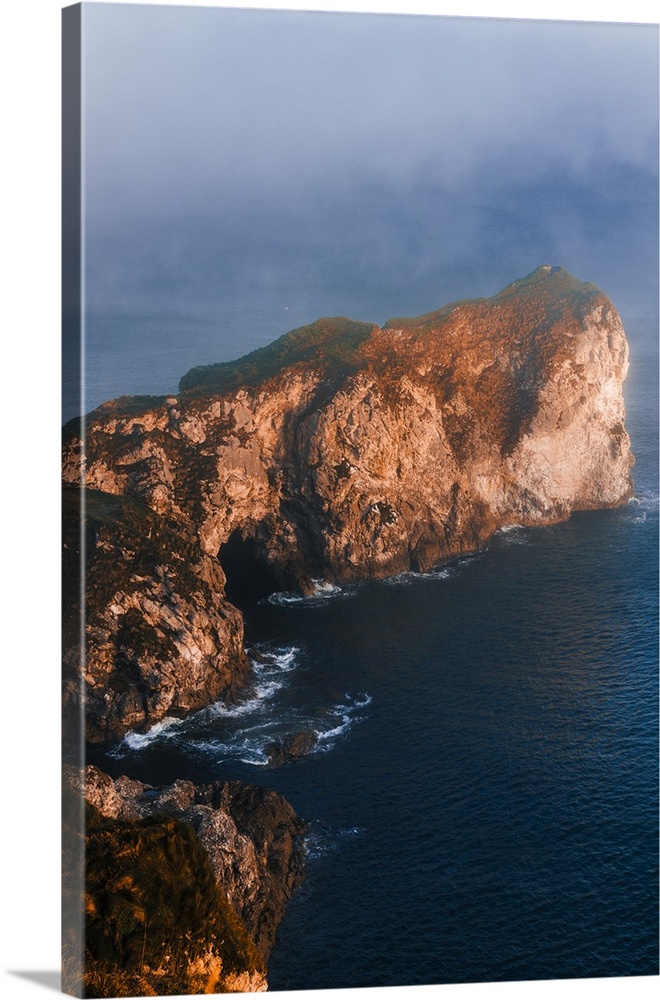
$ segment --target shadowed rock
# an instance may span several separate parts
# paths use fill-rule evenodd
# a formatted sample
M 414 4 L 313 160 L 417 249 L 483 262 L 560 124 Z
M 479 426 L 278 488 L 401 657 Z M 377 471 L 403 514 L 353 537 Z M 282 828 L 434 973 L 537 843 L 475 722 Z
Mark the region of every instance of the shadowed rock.
M 314 748 L 317 742 L 317 736 L 314 732 L 306 730 L 269 743 L 266 747 L 270 764 L 274 766 L 278 766 L 286 762 L 297 760 Z
M 236 782 L 216 782 L 200 786 L 180 780 L 168 786 L 155 787 L 123 776 L 114 780 L 90 764 L 82 773 L 71 767 L 65 774 L 66 783 L 83 794 L 87 802 L 104 817 L 131 822 L 164 815 L 171 816 L 188 824 L 195 832 L 208 856 L 211 868 L 218 885 L 226 896 L 233 911 L 241 918 L 263 959 L 270 954 L 277 929 L 287 904 L 303 877 L 303 835 L 307 826 L 283 797 L 272 791 Z

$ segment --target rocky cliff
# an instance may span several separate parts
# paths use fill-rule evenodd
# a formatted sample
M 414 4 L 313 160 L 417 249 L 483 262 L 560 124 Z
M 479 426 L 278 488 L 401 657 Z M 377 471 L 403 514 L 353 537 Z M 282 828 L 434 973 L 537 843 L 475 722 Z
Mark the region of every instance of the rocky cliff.
M 182 781 L 160 789 L 126 778 L 113 779 L 92 766 L 82 772 L 71 766 L 64 771 L 64 886 L 84 896 L 84 950 L 76 938 L 77 921 L 64 922 L 64 986 L 69 990 L 92 997 L 264 991 L 267 987 L 265 964 L 285 906 L 302 875 L 301 838 L 304 826 L 284 799 L 272 792 L 232 782 L 201 787 Z M 85 803 L 84 855 L 74 846 L 80 833 L 81 796 Z M 84 874 L 72 871 L 83 864 Z M 85 962 L 76 961 L 82 950 Z
M 181 716 L 220 699 L 231 701 L 249 683 L 251 668 L 243 649 L 243 625 L 240 613 L 221 597 L 225 580 L 219 563 L 202 552 L 195 538 L 182 526 L 169 523 L 138 499 L 108 495 L 92 490 L 64 489 L 63 498 L 63 695 L 65 732 L 84 701 L 86 738 L 92 742 L 107 740 L 167 716 Z M 84 598 L 79 589 L 81 559 L 84 563 Z M 80 628 L 81 612 L 85 621 L 84 634 Z M 82 515 L 85 531 L 79 531 Z
M 287 904 L 303 877 L 303 852 L 302 839 L 306 826 L 283 797 L 273 791 L 236 782 L 215 782 L 201 787 L 183 779 L 159 788 L 125 777 L 113 778 L 89 764 L 83 773 L 72 767 L 65 770 L 65 783 L 79 793 L 103 818 L 132 823 L 152 817 L 169 816 L 191 827 L 204 848 L 215 880 L 234 913 L 240 918 L 263 961 L 269 956 L 277 929 Z
M 336 583 L 430 568 L 443 559 L 478 548 L 500 526 L 546 524 L 570 517 L 571 511 L 619 505 L 632 496 L 631 458 L 622 394 L 629 352 L 619 316 L 606 294 L 559 268 L 544 266 L 489 299 L 459 302 L 419 317 L 390 320 L 383 328 L 342 318 L 321 320 L 235 362 L 194 369 L 183 378 L 178 397 L 114 400 L 86 417 L 84 445 L 75 424 L 64 435 L 64 481 L 85 486 L 141 504 L 150 518 L 187 539 L 194 556 L 187 562 L 188 584 L 174 581 L 169 561 L 156 559 L 125 588 L 117 583 L 97 626 L 88 622 L 88 684 L 102 691 L 113 652 L 127 649 L 114 623 L 130 612 L 129 632 L 139 634 L 142 620 L 171 639 L 177 664 L 217 664 L 230 691 L 232 669 L 244 678 L 239 622 L 227 603 L 281 589 L 313 590 L 317 579 Z M 120 729 L 170 713 L 177 685 L 150 674 L 135 640 L 129 657 L 147 690 L 146 702 L 132 679 L 125 709 L 113 708 L 115 724 L 99 709 L 98 731 Z M 190 587 L 198 595 L 197 608 L 214 606 L 212 650 L 206 651 L 187 606 Z M 103 553 L 118 550 L 110 535 L 102 541 Z M 161 651 L 158 670 L 168 672 Z

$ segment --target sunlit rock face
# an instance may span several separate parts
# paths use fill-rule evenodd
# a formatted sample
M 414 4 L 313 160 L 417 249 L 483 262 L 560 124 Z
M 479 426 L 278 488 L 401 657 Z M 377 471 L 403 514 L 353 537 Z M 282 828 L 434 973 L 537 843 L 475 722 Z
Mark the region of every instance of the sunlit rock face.
M 429 568 L 448 557 L 477 549 L 500 526 L 545 524 L 568 518 L 573 511 L 621 505 L 632 495 L 630 440 L 626 431 L 622 386 L 628 367 L 627 342 L 617 311 L 604 293 L 557 267 L 543 266 L 491 298 L 454 303 L 421 317 L 392 319 L 383 328 L 342 318 L 321 320 L 235 362 L 194 369 L 183 378 L 179 397 L 117 400 L 104 405 L 87 417 L 84 447 L 74 429 L 65 440 L 64 480 L 79 482 L 81 466 L 87 487 L 140 500 L 165 523 L 190 537 L 199 552 L 191 567 L 217 595 L 216 608 L 228 615 L 218 634 L 233 627 L 223 602 L 290 588 L 310 593 L 318 579 L 336 583 Z M 226 657 L 234 657 L 236 643 L 227 642 Z

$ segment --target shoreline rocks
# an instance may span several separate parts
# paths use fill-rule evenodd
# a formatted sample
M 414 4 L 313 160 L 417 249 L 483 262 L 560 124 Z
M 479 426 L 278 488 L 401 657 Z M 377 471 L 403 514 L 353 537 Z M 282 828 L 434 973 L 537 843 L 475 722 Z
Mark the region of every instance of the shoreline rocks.
M 147 505 L 132 498 L 66 488 L 63 492 L 63 699 L 65 730 L 74 730 L 76 717 L 84 711 L 86 740 L 95 743 L 116 739 L 131 730 L 143 731 L 163 718 L 184 716 L 221 699 L 230 704 L 249 691 L 253 671 L 243 648 L 243 621 L 240 612 L 222 597 L 224 578 L 220 565 L 202 552 L 194 538 L 166 522 Z M 84 558 L 84 596 L 80 591 L 80 570 Z M 81 616 L 86 624 L 83 636 L 80 629 Z M 84 535 L 80 531 L 80 518 L 84 523 Z
M 71 767 L 65 773 L 65 781 L 105 818 L 130 822 L 165 815 L 186 823 L 194 830 L 208 857 L 213 874 L 234 912 L 239 916 L 262 958 L 266 960 L 272 948 L 276 932 L 288 902 L 303 879 L 304 851 L 302 839 L 307 827 L 283 797 L 272 791 L 231 781 L 198 786 L 189 781 L 179 780 L 168 786 L 155 787 L 126 777 L 112 778 L 93 765 L 88 765 L 83 773 Z
M 271 742 L 265 748 L 269 758 L 269 765 L 274 766 L 279 766 L 284 763 L 297 760 L 309 753 L 316 745 L 318 740 L 317 734 L 309 730 L 305 730 Z

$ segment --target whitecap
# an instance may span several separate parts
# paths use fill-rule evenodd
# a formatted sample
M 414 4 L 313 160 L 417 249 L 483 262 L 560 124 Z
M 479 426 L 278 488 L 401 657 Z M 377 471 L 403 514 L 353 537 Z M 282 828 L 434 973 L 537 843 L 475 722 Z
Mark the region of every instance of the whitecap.
M 274 650 L 265 650 L 264 654 L 276 666 L 279 671 L 287 672 L 293 669 L 296 664 L 296 659 L 301 650 L 297 646 L 278 648 Z M 262 649 L 265 647 L 254 647 Z
M 507 546 L 514 545 L 525 545 L 529 544 L 529 532 L 527 526 L 518 524 L 510 524 L 501 526 L 496 533 L 500 539 L 500 543 Z
M 266 738 L 259 739 L 255 740 L 251 733 L 242 736 L 242 738 L 236 744 L 228 745 L 226 747 L 225 757 L 229 757 L 239 760 L 240 762 L 254 766 L 267 766 L 270 762 L 270 758 L 265 748 L 266 744 Z
M 141 751 L 155 741 L 183 734 L 202 720 L 233 720 L 257 714 L 261 717 L 265 705 L 269 703 L 286 682 L 288 674 L 296 667 L 300 647 L 272 647 L 261 645 L 254 649 L 259 652 L 259 659 L 252 660 L 255 683 L 252 697 L 232 705 L 219 701 L 183 718 L 166 718 L 155 724 L 145 733 L 129 732 L 111 754 L 119 760 L 130 751 Z M 212 744 L 212 749 L 217 749 L 217 744 Z M 256 763 L 262 763 L 261 757 Z M 193 742 L 189 745 L 199 745 Z
M 336 835 L 338 839 L 355 839 L 362 836 L 366 833 L 366 828 L 353 826 L 351 827 L 341 828 L 338 830 Z
M 629 505 L 638 505 L 643 507 L 646 509 L 654 509 L 658 507 L 660 496 L 659 490 L 647 490 L 635 495 L 628 501 Z
M 445 580 L 450 578 L 455 575 L 456 569 L 455 567 L 444 566 L 435 568 L 425 572 L 417 571 L 407 571 L 385 579 L 383 582 L 387 585 L 394 586 L 407 586 L 418 580 Z
M 129 750 L 141 750 L 156 740 L 162 738 L 170 738 L 175 735 L 175 730 L 186 720 L 179 718 L 173 718 L 167 717 L 150 727 L 145 733 L 134 732 L 130 732 L 125 735 L 122 742 Z
M 146 733 L 128 733 L 114 753 L 120 758 L 131 752 L 138 752 L 158 740 L 169 739 L 175 735 L 180 743 L 194 753 L 202 755 L 218 763 L 231 759 L 252 766 L 262 767 L 271 764 L 270 744 L 277 740 L 305 730 L 314 732 L 317 742 L 310 752 L 328 753 L 365 715 L 364 710 L 372 701 L 369 694 L 346 695 L 344 700 L 327 708 L 320 707 L 309 712 L 286 704 L 277 697 L 279 691 L 289 683 L 291 672 L 298 666 L 301 650 L 296 646 L 273 646 L 264 643 L 252 647 L 254 682 L 252 696 L 245 701 L 229 706 L 220 701 L 184 719 L 166 719 L 156 724 Z
M 342 722 L 338 725 L 331 729 L 326 731 L 320 730 L 316 730 L 316 734 L 318 739 L 317 744 L 317 749 L 326 749 L 328 748 L 318 746 L 320 744 L 325 743 L 345 733 L 353 721 L 348 713 L 342 715 Z
M 413 576 L 420 579 L 443 580 L 451 578 L 454 574 L 454 571 L 448 567 L 437 568 L 424 573 L 414 573 Z
M 657 490 L 648 490 L 634 496 L 628 501 L 628 506 L 635 512 L 631 518 L 632 523 L 641 524 L 645 523 L 649 514 L 656 512 L 658 508 L 659 495 Z
M 261 645 L 253 647 L 259 654 L 259 658 L 251 658 L 255 679 L 254 698 L 229 707 L 222 702 L 217 702 L 205 710 L 211 717 L 236 718 L 250 714 L 272 698 L 286 684 L 286 675 L 295 668 L 300 651 L 299 647 L 269 647 Z
M 271 698 L 282 685 L 274 681 L 270 682 L 257 683 L 254 688 L 255 695 L 248 700 L 228 707 L 224 702 L 218 701 L 196 715 L 197 720 L 202 714 L 210 719 L 220 718 L 231 719 L 237 719 L 251 714 L 256 710 L 260 709 L 263 703 Z
M 287 591 L 278 592 L 270 595 L 266 600 L 270 603 L 279 606 L 302 605 L 308 607 L 314 607 L 326 600 L 349 596 L 357 590 L 355 586 L 345 588 L 321 579 L 313 579 L 312 583 L 314 587 L 312 594 L 302 595 Z
M 215 763 L 222 763 L 227 760 L 232 759 L 255 766 L 266 766 L 269 762 L 269 757 L 265 749 L 265 742 L 254 739 L 252 735 L 241 736 L 237 733 L 235 738 L 230 741 L 214 740 L 191 740 L 188 745 L 193 749 L 202 753 L 208 757 L 212 757 Z
M 363 694 L 354 699 L 346 694 L 347 703 L 335 705 L 329 714 L 329 721 L 336 723 L 328 728 L 316 728 L 314 731 L 317 737 L 317 742 L 311 753 L 317 752 L 322 753 L 328 752 L 335 746 L 337 739 L 345 735 L 355 724 L 364 721 L 364 717 L 355 713 L 368 706 L 373 698 L 367 694 Z
M 306 857 L 311 861 L 319 859 L 342 848 L 342 842 L 355 840 L 365 835 L 367 829 L 360 827 L 345 827 L 334 830 L 325 824 L 313 823 L 309 832 L 304 838 L 304 846 Z
M 318 715 L 311 716 L 291 710 L 282 714 L 276 709 L 260 709 L 255 715 L 253 725 L 248 717 L 243 726 L 230 734 L 223 732 L 216 741 L 212 738 L 192 740 L 189 745 L 195 749 L 214 758 L 218 764 L 230 758 L 254 766 L 268 766 L 271 762 L 270 747 L 274 740 L 287 736 L 296 731 L 310 730 L 316 735 L 316 743 L 308 753 L 327 753 L 356 724 L 364 720 L 361 711 L 369 705 L 372 699 L 365 693 L 354 698 L 347 694 L 345 701 L 331 707 L 320 719 Z
M 334 596 L 342 592 L 342 588 L 325 580 L 319 579 L 313 579 L 312 582 L 314 585 L 314 594 L 310 596 L 330 597 Z
M 273 605 L 284 606 L 292 604 L 299 604 L 303 602 L 305 598 L 292 592 L 286 592 L 284 591 L 271 594 L 266 600 Z

